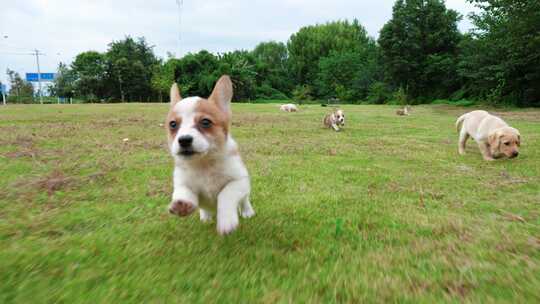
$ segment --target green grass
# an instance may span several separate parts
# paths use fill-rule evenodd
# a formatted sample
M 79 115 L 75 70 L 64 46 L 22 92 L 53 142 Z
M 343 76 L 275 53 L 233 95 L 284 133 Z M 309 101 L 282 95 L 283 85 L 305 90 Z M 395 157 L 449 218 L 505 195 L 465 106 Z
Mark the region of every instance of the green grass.
M 445 106 L 417 106 L 410 117 L 396 117 L 395 106 L 344 106 L 348 121 L 344 132 L 337 133 L 320 127 L 323 114 L 330 109 L 317 106 L 302 106 L 300 113 L 280 113 L 276 104 L 234 104 L 233 132 L 252 177 L 252 200 L 257 216 L 242 221 L 238 231 L 228 237 L 217 236 L 214 224 L 201 224 L 196 216 L 177 218 L 166 213 L 171 191 L 172 160 L 167 152 L 162 124 L 168 106 L 163 104 L 119 104 L 111 105 L 51 105 L 9 106 L 0 108 L 0 303 L 119 303 L 232 303 L 485 302 L 540 302 L 540 110 L 514 110 L 497 113 L 522 132 L 523 143 L 519 158 L 485 163 L 471 141 L 466 156 L 457 155 L 455 118 L 468 109 Z

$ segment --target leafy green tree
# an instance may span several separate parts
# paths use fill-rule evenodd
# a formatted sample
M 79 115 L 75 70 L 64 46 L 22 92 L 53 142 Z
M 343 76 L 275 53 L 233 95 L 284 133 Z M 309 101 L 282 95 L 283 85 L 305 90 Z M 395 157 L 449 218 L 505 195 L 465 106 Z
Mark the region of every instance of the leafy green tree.
M 184 96 L 209 96 L 215 83 L 219 77 L 216 71 L 218 68 L 218 57 L 204 50 L 194 54 L 190 53 L 179 59 L 170 58 L 166 64 L 169 65 L 174 69 L 175 78 L 181 88 L 182 94 Z
M 370 48 L 366 48 L 363 53 L 359 51 L 353 52 L 335 52 L 327 57 L 321 58 L 319 62 L 318 85 L 320 96 L 327 98 L 336 97 L 343 101 L 351 101 L 364 99 L 367 95 L 371 84 L 377 80 L 379 72 L 376 59 L 377 51 L 374 42 Z
M 255 59 L 248 51 L 235 51 L 220 55 L 219 60 L 219 67 L 214 76 L 219 77 L 218 75 L 225 74 L 230 75 L 234 85 L 234 100 L 238 101 L 241 100 L 250 100 L 255 98 L 257 82 L 256 83 L 257 72 L 255 68 Z
M 431 98 L 441 98 L 448 97 L 451 93 L 459 88 L 460 80 L 456 72 L 458 49 L 461 35 L 457 28 L 457 23 L 461 17 L 456 11 L 447 9 L 443 0 L 399 0 L 394 4 L 392 19 L 382 28 L 378 42 L 381 48 L 385 73 L 391 85 L 405 88 L 408 95 L 414 98 L 424 97 Z
M 303 27 L 296 33 L 291 36 L 287 44 L 289 55 L 289 61 L 290 71 L 297 84 L 302 85 L 307 85 L 316 88 L 317 79 L 319 78 L 320 60 L 333 54 L 346 53 L 358 53 L 363 54 L 366 48 L 372 48 L 374 43 L 365 30 L 356 19 L 352 22 L 346 21 L 337 21 L 319 25 Z M 321 92 L 314 92 L 318 95 L 322 95 Z
M 302 104 L 313 99 L 312 92 L 312 88 L 308 85 L 299 85 L 293 90 L 292 95 L 293 93 L 293 99 L 300 104 Z
M 74 72 L 64 63 L 60 63 L 57 70 L 56 77 L 50 89 L 51 90 L 51 94 L 60 97 L 69 97 L 67 98 L 73 97 L 75 89 L 75 85 L 76 77 Z
M 76 95 L 91 101 L 95 101 L 106 97 L 107 95 L 106 89 L 107 63 L 104 55 L 95 51 L 87 51 L 77 55 L 71 66 L 71 72 L 74 78 L 75 78 L 73 86 Z
M 390 89 L 387 85 L 387 84 L 381 81 L 377 81 L 370 85 L 369 92 L 368 91 L 367 101 L 371 103 L 378 104 L 382 104 L 388 102 L 392 97 L 392 93 Z
M 481 8 L 480 12 L 471 16 L 476 27 L 475 31 L 465 39 L 461 46 L 462 52 L 459 68 L 459 72 L 466 80 L 465 90 L 471 95 L 480 98 L 487 98 L 493 102 L 507 102 L 514 103 L 520 106 L 540 106 L 540 1 L 506 0 L 468 0 Z
M 251 54 L 255 63 L 256 77 L 257 86 L 256 93 L 256 98 L 261 98 L 280 99 L 287 98 L 285 94 L 290 94 L 293 88 L 292 82 L 288 70 L 288 54 L 286 45 L 280 42 L 269 41 L 271 42 L 264 42 L 257 45 Z
M 7 74 L 10 82 L 9 99 L 10 102 L 23 103 L 27 103 L 33 101 L 34 90 L 32 84 L 23 79 L 20 74 L 12 70 L 7 69 Z
M 152 78 L 155 67 L 159 62 L 154 53 L 152 47 L 147 44 L 145 38 L 139 38 L 136 40 L 128 36 L 124 40 L 114 41 L 110 44 L 105 56 L 107 63 L 107 88 L 110 96 L 114 98 L 119 98 L 123 101 L 150 101 L 155 95 L 151 83 Z
M 226 74 L 230 75 L 232 79 L 234 87 L 234 100 L 247 100 L 255 98 L 255 89 L 257 86 L 257 72 L 255 68 L 255 58 L 250 52 L 244 51 L 237 51 L 221 54 L 217 56 L 205 50 L 195 53 L 190 53 L 179 59 L 170 58 L 164 65 L 160 72 L 164 76 L 158 76 L 163 79 L 164 84 L 171 73 L 175 75 L 174 78 L 179 85 L 184 96 L 209 96 L 216 82 L 222 74 Z
M 165 62 L 160 61 L 159 64 L 155 65 L 151 81 L 152 88 L 158 93 L 160 102 L 168 101 L 168 99 L 163 97 L 169 93 L 169 91 L 172 83 L 176 81 L 175 76 L 175 60 L 171 60 L 172 56 L 168 58 L 170 59 Z
M 285 44 L 281 42 L 270 41 L 268 42 L 262 42 L 257 45 L 252 52 L 252 55 L 259 61 L 269 66 L 274 69 L 286 70 L 287 61 L 288 57 L 287 48 Z

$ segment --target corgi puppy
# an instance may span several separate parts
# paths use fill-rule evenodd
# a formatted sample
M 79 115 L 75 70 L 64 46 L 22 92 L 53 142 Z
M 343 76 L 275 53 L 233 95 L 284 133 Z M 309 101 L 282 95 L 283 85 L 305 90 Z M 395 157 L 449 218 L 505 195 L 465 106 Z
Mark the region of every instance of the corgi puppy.
M 176 83 L 172 85 L 170 95 L 170 108 L 165 125 L 168 136 L 168 145 L 175 164 L 173 177 L 174 189 L 169 207 L 169 213 L 181 216 L 187 216 L 199 209 L 200 220 L 204 222 L 211 221 L 215 214 L 217 223 L 217 232 L 221 235 L 226 235 L 234 231 L 239 224 L 239 218 L 238 211 L 245 218 L 252 217 L 255 213 L 250 203 L 250 180 L 248 172 L 240 156 L 237 145 L 230 134 L 231 118 L 231 100 L 233 96 L 232 82 L 228 76 L 222 76 L 216 84 L 209 98 L 190 97 L 182 99 L 179 89 Z
M 336 131 L 340 131 L 340 127 L 343 127 L 345 124 L 345 117 L 344 113 L 341 109 L 337 109 L 335 112 L 326 115 L 323 120 L 323 123 L 326 128 L 332 128 Z
M 400 116 L 406 116 L 410 115 L 410 108 L 411 110 L 410 106 L 406 105 L 408 106 L 406 106 L 402 109 L 398 109 L 396 112 L 397 115 Z
M 280 106 L 280 110 L 286 112 L 297 112 L 298 110 L 297 106 L 294 104 L 284 104 Z

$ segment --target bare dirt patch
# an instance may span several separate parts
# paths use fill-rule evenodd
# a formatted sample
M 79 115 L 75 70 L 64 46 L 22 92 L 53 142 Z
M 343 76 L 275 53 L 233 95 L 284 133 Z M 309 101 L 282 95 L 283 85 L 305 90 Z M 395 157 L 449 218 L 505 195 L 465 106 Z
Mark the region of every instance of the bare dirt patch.
M 56 191 L 64 189 L 72 185 L 75 180 L 73 177 L 67 177 L 60 171 L 55 170 L 50 174 L 35 181 L 35 186 L 36 184 L 40 190 L 46 191 L 50 195 L 54 194 Z
M 69 176 L 60 170 L 55 170 L 48 174 L 28 179 L 19 179 L 12 184 L 12 187 L 21 190 L 16 191 L 15 195 L 34 195 L 38 192 L 45 192 L 51 197 L 55 192 L 60 191 L 73 190 L 85 184 L 99 181 L 106 177 L 104 172 L 98 172 L 83 176 Z
M 536 111 L 532 112 L 524 111 L 521 111 L 517 112 L 491 112 L 492 114 L 500 117 L 506 120 L 506 119 L 510 121 L 523 121 L 536 122 L 540 122 L 540 114 Z
M 456 297 L 462 299 L 466 297 L 472 290 L 474 287 L 471 283 L 465 282 L 446 282 L 443 287 L 446 292 L 453 297 Z
M 35 158 L 38 152 L 35 146 L 34 141 L 32 137 L 24 136 L 17 136 L 15 140 L 11 141 L 7 141 L 6 144 L 16 146 L 18 149 L 15 151 L 4 153 L 4 157 L 12 159 L 13 158 L 28 157 Z
M 263 124 L 280 124 L 289 123 L 293 118 L 292 116 L 274 115 L 267 115 L 247 114 L 239 115 L 232 123 L 232 127 L 236 127 L 255 126 Z

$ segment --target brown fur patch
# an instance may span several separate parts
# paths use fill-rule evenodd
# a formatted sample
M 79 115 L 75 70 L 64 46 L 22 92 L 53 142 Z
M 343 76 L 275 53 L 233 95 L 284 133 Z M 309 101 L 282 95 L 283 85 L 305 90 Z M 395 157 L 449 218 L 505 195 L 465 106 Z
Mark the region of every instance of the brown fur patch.
M 330 128 L 332 124 L 332 117 L 333 113 L 325 115 L 324 120 L 323 118 L 323 123 L 325 127 Z
M 229 130 L 230 120 L 230 115 L 222 110 L 215 102 L 208 100 L 203 100 L 199 101 L 196 107 L 196 113 L 195 122 L 197 125 L 200 132 L 206 136 L 212 137 L 222 143 L 224 143 L 228 134 Z M 211 120 L 213 125 L 209 128 L 203 128 L 199 127 L 199 122 L 205 118 Z

